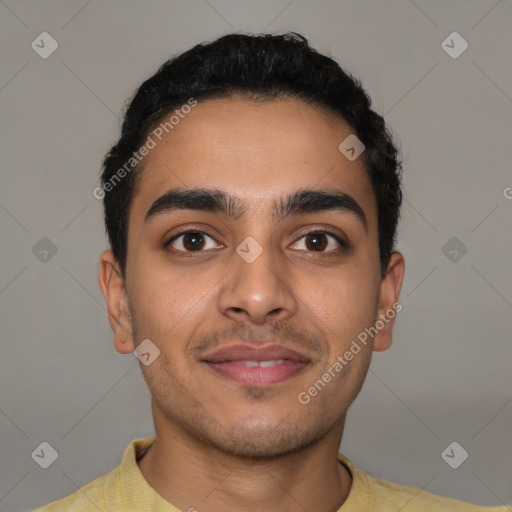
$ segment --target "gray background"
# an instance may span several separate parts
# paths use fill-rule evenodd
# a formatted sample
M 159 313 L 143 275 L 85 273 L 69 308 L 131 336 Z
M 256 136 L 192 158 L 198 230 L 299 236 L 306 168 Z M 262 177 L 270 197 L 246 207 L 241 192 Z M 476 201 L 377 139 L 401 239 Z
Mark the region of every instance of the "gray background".
M 510 158 L 512 114 L 512 2 L 504 0 L 457 1 L 397 0 L 383 1 L 225 0 L 159 1 L 0 1 L 1 67 L 0 89 L 2 183 L 0 201 L 2 260 L 0 275 L 1 352 L 0 365 L 0 510 L 29 510 L 66 495 L 116 466 L 130 440 L 153 434 L 149 396 L 135 358 L 115 352 L 104 304 L 97 282 L 98 256 L 107 244 L 103 231 L 101 203 L 93 197 L 102 156 L 118 136 L 122 107 L 135 88 L 165 60 L 197 43 L 236 30 L 255 32 L 301 31 L 317 49 L 332 56 L 360 78 L 374 100 L 374 106 L 396 133 L 403 152 L 405 197 L 398 246 L 406 257 L 406 272 L 393 347 L 387 352 L 375 354 L 363 390 L 350 411 L 341 451 L 373 476 L 478 504 L 512 504 L 512 301 L 511 242 L 512 178 Z M 47 469 L 39 468 L 30 454 L 44 440 L 58 451 L 58 459 Z M 447 466 L 440 453 L 455 440 L 470 454 L 458 470 Z M 470 46 L 459 58 L 451 58 L 440 45 L 451 32 L 458 31 Z M 50 58 L 42 59 L 30 45 L 45 30 L 60 44 Z M 454 236 L 468 249 L 455 263 L 444 246 Z M 44 236 L 52 241 L 58 253 L 43 255 L 37 244 Z

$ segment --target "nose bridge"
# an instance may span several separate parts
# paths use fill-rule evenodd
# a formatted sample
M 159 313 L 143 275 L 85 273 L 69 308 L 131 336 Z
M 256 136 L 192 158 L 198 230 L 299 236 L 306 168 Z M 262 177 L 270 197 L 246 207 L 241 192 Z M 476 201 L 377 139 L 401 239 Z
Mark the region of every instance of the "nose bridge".
M 236 248 L 236 257 L 234 257 L 234 265 L 239 277 L 245 278 L 249 282 L 250 280 L 257 282 L 259 277 L 265 278 L 269 272 L 274 277 L 278 270 L 273 268 L 278 266 L 277 250 L 271 246 L 271 241 L 269 236 L 262 240 L 263 235 L 258 237 L 260 241 L 259 243 L 253 236 L 247 236 Z
M 296 301 L 287 278 L 284 274 L 285 266 L 279 257 L 279 249 L 271 246 L 270 236 L 258 235 L 261 243 L 252 236 L 248 236 L 237 246 L 232 258 L 232 265 L 233 271 L 228 274 L 228 281 L 222 290 L 220 300 L 220 306 L 224 314 L 232 315 L 245 313 L 255 322 L 262 322 L 270 312 L 283 318 L 296 310 Z

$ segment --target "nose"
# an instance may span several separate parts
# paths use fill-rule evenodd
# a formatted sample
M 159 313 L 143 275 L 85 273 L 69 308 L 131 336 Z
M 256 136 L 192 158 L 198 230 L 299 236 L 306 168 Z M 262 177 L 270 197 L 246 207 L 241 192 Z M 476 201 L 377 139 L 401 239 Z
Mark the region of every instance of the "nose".
M 238 322 L 244 321 L 260 324 L 285 320 L 296 314 L 298 304 L 297 299 L 293 292 L 293 285 L 290 281 L 292 276 L 285 261 L 280 260 L 276 251 L 260 246 L 264 250 L 252 263 L 242 257 L 236 252 L 233 253 L 233 270 L 227 274 L 226 279 L 219 295 L 219 305 L 222 314 Z

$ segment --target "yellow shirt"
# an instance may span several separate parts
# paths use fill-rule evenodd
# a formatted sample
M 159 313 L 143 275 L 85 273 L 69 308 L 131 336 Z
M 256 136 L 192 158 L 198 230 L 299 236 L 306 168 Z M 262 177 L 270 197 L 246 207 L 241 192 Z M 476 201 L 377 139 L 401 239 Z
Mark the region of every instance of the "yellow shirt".
M 141 473 L 136 460 L 154 441 L 155 436 L 132 441 L 125 450 L 120 465 L 107 474 L 89 483 L 73 494 L 38 509 L 32 512 L 59 512 L 63 511 L 82 512 L 122 512 L 127 511 L 182 512 L 165 500 L 150 486 Z M 446 498 L 439 497 L 414 488 L 402 486 L 376 479 L 356 468 L 352 462 L 342 454 L 338 454 L 338 458 L 351 472 L 353 481 L 349 496 L 338 512 L 363 512 L 367 511 L 396 512 L 512 512 L 512 507 L 481 507 Z M 192 506 L 189 510 L 194 510 Z

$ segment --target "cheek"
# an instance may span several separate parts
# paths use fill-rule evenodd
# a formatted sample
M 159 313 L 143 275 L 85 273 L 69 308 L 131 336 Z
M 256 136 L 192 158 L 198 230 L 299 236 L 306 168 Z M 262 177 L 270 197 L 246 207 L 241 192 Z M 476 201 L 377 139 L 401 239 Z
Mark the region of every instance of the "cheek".
M 308 283 L 308 298 L 309 306 L 316 316 L 330 328 L 329 336 L 333 336 L 340 340 L 347 340 L 352 336 L 356 335 L 370 323 L 373 323 L 378 294 L 378 287 L 374 279 L 368 277 L 372 275 L 368 268 L 360 271 L 351 265 L 347 265 L 329 279 L 322 280 L 319 286 L 320 281 Z
M 378 293 L 378 288 L 368 268 L 363 271 L 348 265 L 337 274 L 336 278 L 324 281 L 322 289 L 318 289 L 316 295 L 312 296 L 311 307 L 316 314 L 321 316 L 322 322 L 320 326 L 326 334 L 328 348 L 327 361 L 322 371 L 329 371 L 336 376 L 332 380 L 340 384 L 342 380 L 348 388 L 357 388 L 365 374 L 371 355 L 371 340 L 366 338 L 367 343 L 361 342 L 359 336 L 364 335 L 365 329 L 374 324 Z M 335 383 L 331 388 L 339 388 Z
M 133 277 L 130 289 L 131 303 L 138 340 L 149 338 L 160 347 L 162 351 L 168 352 L 172 349 L 176 353 L 178 345 L 186 343 L 194 334 L 195 330 L 208 315 L 212 315 L 212 301 L 218 290 L 220 275 L 210 269 L 209 271 L 192 271 L 179 266 L 174 266 L 153 254 L 152 260 L 149 255 L 144 264 L 140 264 L 131 272 Z M 177 362 L 175 356 L 172 361 Z M 183 346 L 182 351 L 187 347 Z M 142 256 L 139 261 L 143 261 Z
M 144 265 L 140 265 L 136 272 L 132 273 L 133 279 L 130 289 L 131 303 L 134 320 L 139 338 L 148 338 L 155 340 L 168 337 L 173 328 L 190 308 L 191 297 L 187 297 L 185 293 L 189 288 L 182 287 L 182 281 L 176 276 L 170 276 L 169 272 L 165 273 L 157 266 L 146 263 Z

